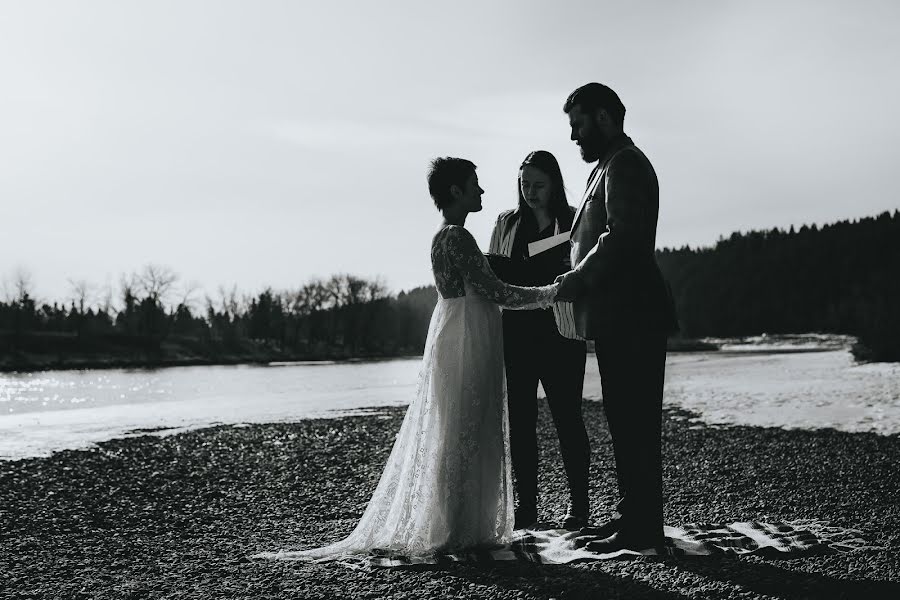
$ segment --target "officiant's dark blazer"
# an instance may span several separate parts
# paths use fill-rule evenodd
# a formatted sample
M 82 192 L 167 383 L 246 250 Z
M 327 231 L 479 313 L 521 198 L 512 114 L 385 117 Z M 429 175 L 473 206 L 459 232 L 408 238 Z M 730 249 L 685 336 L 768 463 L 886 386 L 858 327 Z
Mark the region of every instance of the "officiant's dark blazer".
M 571 244 L 571 262 L 585 287 L 574 303 L 575 328 L 580 337 L 596 339 L 611 330 L 625 331 L 638 330 L 672 333 L 677 330 L 677 320 L 671 293 L 661 273 L 655 258 L 656 231 L 659 205 L 659 192 L 657 176 L 650 162 L 624 133 L 614 140 L 591 174 L 585 194 L 573 220 Z
M 518 279 L 514 273 L 516 265 L 509 261 L 522 218 L 519 208 L 505 211 L 498 216 L 492 235 L 487 256 L 492 269 L 501 280 L 509 282 L 514 279 Z M 574 315 L 572 304 L 568 302 L 555 302 L 552 307 L 558 331 L 564 337 L 572 339 L 585 339 L 578 336 L 575 330 Z M 556 224 L 556 232 L 562 232 L 569 231 L 571 220 L 574 216 L 575 208 L 568 205 L 569 212 L 566 219 L 557 219 Z M 566 258 L 564 253 L 562 259 Z

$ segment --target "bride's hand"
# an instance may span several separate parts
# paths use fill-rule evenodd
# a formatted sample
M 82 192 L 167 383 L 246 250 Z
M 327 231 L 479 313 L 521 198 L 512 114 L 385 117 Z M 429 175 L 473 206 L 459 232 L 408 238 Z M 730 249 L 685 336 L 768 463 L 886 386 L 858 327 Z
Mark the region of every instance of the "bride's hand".
M 552 292 L 552 302 L 556 302 L 559 301 L 558 298 L 559 291 L 561 286 L 561 282 L 557 281 L 551 284 Z

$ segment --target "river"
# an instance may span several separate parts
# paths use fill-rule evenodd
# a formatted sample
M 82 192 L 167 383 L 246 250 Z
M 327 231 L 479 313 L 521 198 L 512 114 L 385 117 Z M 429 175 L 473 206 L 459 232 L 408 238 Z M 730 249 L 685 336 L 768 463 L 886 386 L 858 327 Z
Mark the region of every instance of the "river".
M 214 425 L 275 422 L 373 412 L 379 407 L 408 404 L 414 395 L 419 358 L 360 362 L 275 364 L 266 366 L 217 366 L 36 372 L 0 374 L 0 460 L 46 455 L 64 449 L 85 447 L 112 438 L 149 433 L 163 435 Z M 855 364 L 843 338 L 815 337 L 785 340 L 760 339 L 724 342 L 719 352 L 669 353 L 667 364 L 665 403 L 695 412 L 703 423 L 718 425 L 741 424 L 793 428 L 833 428 L 845 431 L 868 431 L 884 434 L 900 434 L 900 364 Z M 588 356 L 584 396 L 590 400 L 601 399 L 600 381 L 593 355 Z

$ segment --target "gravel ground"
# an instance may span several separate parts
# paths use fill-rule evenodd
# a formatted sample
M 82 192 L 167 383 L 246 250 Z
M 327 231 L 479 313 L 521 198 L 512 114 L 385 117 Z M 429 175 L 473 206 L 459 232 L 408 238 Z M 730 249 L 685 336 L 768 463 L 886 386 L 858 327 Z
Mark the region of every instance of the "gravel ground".
M 349 533 L 373 490 L 403 415 L 403 409 L 386 409 L 379 415 L 242 427 L 218 427 L 166 437 L 145 436 L 107 442 L 92 450 L 60 452 L 50 457 L 0 463 L 0 598 L 744 598 L 900 598 L 900 437 L 830 431 L 794 431 L 748 427 L 715 428 L 697 425 L 683 412 L 669 411 L 663 427 L 667 524 L 820 518 L 839 526 L 857 528 L 882 549 L 786 560 L 724 557 L 650 558 L 561 566 L 513 563 L 496 566 L 462 565 L 369 571 L 300 563 L 247 561 L 246 556 L 259 551 L 320 545 Z M 599 405 L 587 402 L 585 411 L 593 446 L 593 518 L 602 521 L 615 501 L 615 487 L 609 438 Z M 565 507 L 565 487 L 558 450 L 548 411 L 542 407 L 542 518 L 558 517 Z

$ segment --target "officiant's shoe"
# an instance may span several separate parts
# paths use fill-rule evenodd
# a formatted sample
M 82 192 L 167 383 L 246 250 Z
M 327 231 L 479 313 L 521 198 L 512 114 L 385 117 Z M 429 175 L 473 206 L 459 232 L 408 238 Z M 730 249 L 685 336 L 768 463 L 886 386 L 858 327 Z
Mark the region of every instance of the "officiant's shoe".
M 664 546 L 664 538 L 661 534 L 630 534 L 621 530 L 601 540 L 590 541 L 585 545 L 585 549 L 600 554 L 607 554 L 616 552 L 622 550 L 629 550 L 638 552 L 650 549 L 656 549 Z
M 566 515 L 563 518 L 561 525 L 563 529 L 570 531 L 576 531 L 588 526 L 589 516 L 587 493 L 582 494 L 573 494 L 568 504 Z
M 571 504 L 566 514 L 564 517 L 561 524 L 562 528 L 569 531 L 576 531 L 584 529 L 588 526 L 588 516 L 586 511 L 579 511 L 573 510 Z

